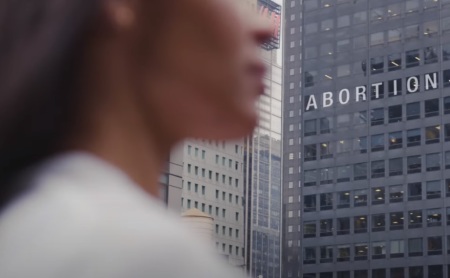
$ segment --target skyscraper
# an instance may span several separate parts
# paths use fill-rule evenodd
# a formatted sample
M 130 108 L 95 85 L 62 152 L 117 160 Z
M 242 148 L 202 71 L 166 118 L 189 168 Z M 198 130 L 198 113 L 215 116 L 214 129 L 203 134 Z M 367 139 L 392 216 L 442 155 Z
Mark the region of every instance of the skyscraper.
M 450 154 L 450 0 L 369 1 L 365 0 L 286 0 L 284 100 L 284 176 L 283 277 L 326 278 L 445 277 L 449 276 L 450 229 Z

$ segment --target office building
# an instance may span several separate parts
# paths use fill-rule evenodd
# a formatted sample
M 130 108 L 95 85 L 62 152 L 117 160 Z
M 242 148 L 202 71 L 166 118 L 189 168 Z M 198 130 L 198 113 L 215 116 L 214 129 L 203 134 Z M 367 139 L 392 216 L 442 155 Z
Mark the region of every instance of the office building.
M 437 278 L 449 277 L 450 223 L 450 0 L 371 1 L 367 0 L 285 0 L 285 6 L 284 77 L 283 208 L 284 217 L 283 234 L 283 277 L 324 278 L 386 278 L 390 277 Z

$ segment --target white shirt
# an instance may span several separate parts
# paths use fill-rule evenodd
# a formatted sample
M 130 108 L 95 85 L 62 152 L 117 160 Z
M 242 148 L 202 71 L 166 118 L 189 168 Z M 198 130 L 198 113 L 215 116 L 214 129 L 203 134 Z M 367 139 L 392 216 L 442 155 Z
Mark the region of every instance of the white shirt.
M 204 242 L 196 238 L 180 221 L 177 217 L 170 215 L 160 202 L 150 197 L 121 171 L 93 156 L 81 153 L 71 153 L 58 156 L 38 166 L 28 180 L 32 189 L 25 195 L 17 200 L 5 211 L 0 214 L 0 278 L 7 278 L 164 278 L 218 278 L 241 277 L 236 271 L 230 269 L 214 255 L 214 251 Z

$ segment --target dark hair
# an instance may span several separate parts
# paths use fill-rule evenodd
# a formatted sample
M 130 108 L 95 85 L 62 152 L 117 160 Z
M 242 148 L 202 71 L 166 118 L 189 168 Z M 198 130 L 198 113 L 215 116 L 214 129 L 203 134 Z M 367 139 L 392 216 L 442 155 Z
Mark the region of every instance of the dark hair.
M 0 0 L 0 210 L 24 190 L 12 181 L 19 173 L 58 151 L 75 117 L 75 110 L 78 99 L 77 86 L 86 35 L 99 12 L 99 0 Z

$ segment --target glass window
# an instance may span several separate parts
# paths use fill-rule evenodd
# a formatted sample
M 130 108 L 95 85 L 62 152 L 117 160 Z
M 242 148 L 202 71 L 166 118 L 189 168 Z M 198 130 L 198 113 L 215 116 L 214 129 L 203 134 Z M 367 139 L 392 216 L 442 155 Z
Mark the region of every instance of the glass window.
M 366 278 L 370 277 L 368 275 L 368 270 L 355 270 L 354 273 L 354 278 Z
M 435 153 L 433 154 L 427 154 L 426 157 L 426 170 L 429 171 L 437 171 L 441 169 L 441 157 L 440 153 Z
M 372 161 L 372 178 L 380 178 L 385 176 L 385 162 L 384 160 L 380 160 L 378 161 Z
M 399 230 L 403 229 L 404 219 L 404 217 L 403 212 L 392 212 L 394 213 L 390 213 L 390 230 Z
M 341 114 L 336 117 L 337 127 L 346 127 L 350 126 L 351 122 L 351 115 L 347 114 Z
M 367 151 L 367 137 L 358 137 L 360 138 L 356 138 L 354 142 L 354 149 L 355 151 L 359 151 L 361 153 L 366 153 Z
M 422 183 L 418 182 L 414 183 L 409 183 L 408 186 L 408 199 L 409 201 L 420 200 L 422 199 Z
M 304 10 L 307 11 L 311 11 L 319 8 L 319 2 L 316 0 L 305 0 L 303 3 Z
M 325 210 L 329 210 L 333 209 L 333 194 L 331 193 L 323 193 L 321 194 L 320 195 L 320 209 L 321 211 Z
M 382 21 L 384 18 L 385 14 L 383 9 L 381 8 L 376 8 L 371 10 L 371 21 Z
M 406 12 L 407 14 L 412 13 L 418 12 L 420 8 L 420 4 L 419 0 L 409 0 L 405 2 L 406 6 Z
M 428 9 L 437 8 L 439 5 L 439 1 L 435 0 L 424 0 L 423 7 L 424 5 L 424 9 Z
M 379 109 L 375 109 L 371 110 L 371 124 L 372 126 L 379 125 L 383 125 L 384 123 L 384 108 L 377 108 Z
M 314 186 L 317 184 L 318 174 L 316 169 L 312 170 L 307 170 L 303 173 L 305 173 L 304 183 L 304 186 Z
M 310 24 L 306 24 L 303 29 L 306 35 L 311 34 L 316 34 L 318 31 L 318 24 L 316 23 L 308 23 Z
M 409 278 L 424 278 L 423 266 L 415 266 L 413 267 L 409 267 Z
M 355 25 L 365 23 L 367 20 L 367 12 L 365 11 L 359 11 L 361 12 L 356 12 L 353 17 L 353 24 Z
M 426 143 L 428 144 L 439 143 L 440 139 L 440 132 L 441 126 L 437 125 L 438 126 L 434 126 L 426 127 L 425 131 L 426 139 Z
M 372 203 L 373 205 L 380 204 L 384 204 L 385 200 L 385 191 L 384 187 L 378 187 L 376 188 L 372 188 Z
M 430 227 L 441 226 L 442 224 L 442 215 L 440 207 L 435 209 L 428 209 L 427 212 L 427 226 Z
M 317 122 L 314 118 L 313 120 L 308 120 L 304 122 L 304 127 L 303 125 L 304 130 L 304 134 L 305 136 L 309 136 L 316 135 L 317 133 Z
M 402 148 L 403 146 L 403 140 L 402 133 L 400 130 L 399 132 L 395 132 L 389 133 L 389 149 L 393 149 Z
M 432 237 L 428 237 L 428 255 L 437 255 L 442 254 L 442 237 L 440 236 L 434 236 Z
M 368 245 L 365 243 L 361 243 L 363 244 L 355 244 L 354 247 L 355 260 L 357 261 L 360 260 L 367 260 L 368 252 Z
M 354 219 L 354 232 L 355 234 L 360 233 L 367 233 L 367 216 L 363 215 L 364 216 L 355 216 Z
M 431 37 L 438 34 L 439 30 L 439 25 L 438 21 L 431 21 L 423 23 L 423 33 L 424 37 Z M 434 62 L 437 62 L 437 58 L 436 56 L 436 61 Z M 433 63 L 432 61 L 431 63 Z
M 447 207 L 446 209 L 446 213 L 447 225 L 450 225 L 450 207 Z M 450 242 L 448 243 L 449 245 L 450 243 Z
M 405 7 L 403 2 L 399 2 L 399 3 L 389 5 L 388 8 L 388 15 L 387 13 L 388 19 L 396 19 L 402 16 Z
M 407 145 L 408 147 L 417 146 L 421 144 L 421 130 L 419 129 L 412 129 L 407 131 Z
M 405 273 L 404 268 L 391 268 L 390 271 L 390 277 L 393 278 L 403 278 L 405 277 Z M 393 255 L 394 254 L 391 254 L 391 258 Z M 402 256 L 403 258 L 403 253 Z
M 431 117 L 438 116 L 440 108 L 439 100 L 438 98 L 436 99 L 426 100 L 425 103 L 425 117 Z
M 347 65 L 342 65 L 338 66 L 336 70 L 337 70 L 337 77 L 341 77 L 348 76 L 351 74 L 351 65 L 349 64 L 345 64 Z
M 310 221 L 308 222 L 304 222 L 304 226 L 303 224 L 304 230 L 304 238 L 309 238 L 316 237 L 316 230 L 317 226 L 315 221 Z
M 342 246 L 337 246 L 337 261 L 340 262 L 349 261 L 350 259 L 350 246 L 348 245 L 340 245 Z
M 417 25 L 410 25 L 405 27 L 405 38 L 408 42 L 408 40 L 418 39 L 419 37 L 419 33 L 420 29 L 419 25 L 415 24 Z
M 367 190 L 356 190 L 354 193 L 354 206 L 356 207 L 363 206 L 367 206 L 367 202 L 368 198 L 367 194 Z
M 389 80 L 388 83 L 388 91 L 389 97 L 393 97 L 398 96 L 402 94 L 402 79 L 395 79 L 393 80 Z
M 365 36 L 358 36 L 353 39 L 353 48 L 355 49 L 366 48 L 368 46 L 367 37 Z M 361 68 L 361 66 L 359 63 L 358 67 Z
M 384 32 L 377 32 L 379 33 L 374 33 L 370 35 L 370 44 L 371 46 L 375 46 L 384 44 Z
M 450 141 L 450 124 L 445 124 L 444 127 L 444 140 L 446 141 Z
M 315 264 L 316 262 L 316 248 L 314 247 L 307 247 L 305 248 L 304 249 L 304 264 Z
M 351 233 L 350 232 L 350 220 L 347 216 L 347 218 L 338 218 L 337 221 L 337 235 L 342 235 Z
M 409 68 L 419 66 L 421 61 L 420 56 L 419 50 L 409 50 L 411 51 L 406 51 L 406 67 Z
M 422 212 L 421 210 L 412 210 L 414 211 L 409 211 L 408 216 L 408 228 L 410 229 L 417 228 L 421 228 L 423 219 Z
M 320 169 L 320 184 L 328 184 L 333 183 L 334 177 L 334 169 L 332 168 L 322 168 L 324 169 Z
M 386 243 L 384 242 L 373 242 L 372 245 L 372 258 L 375 259 L 382 259 L 386 257 Z
M 320 118 L 320 133 L 323 134 L 331 133 L 331 132 L 333 128 L 333 119 L 330 117 Z
M 367 179 L 367 163 L 359 163 L 354 165 L 354 179 L 357 180 L 363 180 Z
M 337 168 L 337 181 L 338 183 L 342 182 L 346 182 L 350 181 L 351 171 L 351 167 L 348 165 L 344 166 L 341 166 Z
M 402 202 L 403 200 L 404 193 L 403 186 L 401 185 L 393 185 L 395 186 L 390 186 L 389 190 L 390 192 L 390 197 L 389 195 L 390 201 L 392 203 Z
M 307 212 L 316 211 L 316 195 L 308 195 L 304 196 L 304 211 Z
M 429 181 L 426 183 L 426 187 L 427 199 L 431 199 L 440 198 L 441 196 L 441 184 L 439 180 L 434 180 L 436 181 Z
M 450 44 L 447 44 L 442 46 L 442 57 L 444 61 L 449 61 L 450 59 Z
M 340 141 L 336 143 L 336 153 L 347 153 L 351 151 L 352 147 L 352 141 L 348 140 L 340 140 Z
M 444 156 L 445 163 L 445 167 L 446 169 L 450 169 L 450 152 L 448 151 L 446 152 L 445 153 L 445 158 Z
M 425 64 L 430 64 L 439 62 L 438 61 L 438 52 L 437 47 L 433 46 L 432 46 L 424 49 L 424 54 Z
M 394 240 L 390 242 L 390 257 L 393 258 L 403 257 L 404 255 L 405 249 L 405 245 L 404 240 Z M 402 275 L 401 277 L 403 277 Z
M 329 263 L 333 262 L 334 254 L 334 246 L 322 246 L 320 249 L 320 263 Z
M 304 150 L 304 160 L 307 161 L 312 161 L 317 159 L 317 145 L 315 144 L 311 144 L 313 145 L 305 145 Z
M 373 269 L 372 272 L 372 278 L 386 278 L 386 269 Z
M 444 114 L 450 114 L 450 97 L 446 97 L 445 99 L 444 97 Z
M 350 278 L 350 271 L 338 271 L 337 274 L 337 278 Z
M 384 144 L 385 146 L 384 138 L 384 134 L 379 134 L 377 135 L 372 135 L 371 138 L 371 151 L 373 152 L 380 151 L 384 150 Z
M 323 159 L 332 158 L 333 156 L 332 146 L 330 142 L 325 142 L 320 144 L 320 153 L 321 159 Z
M 422 256 L 423 250 L 423 243 L 422 238 L 412 238 L 408 240 L 408 247 L 409 255 L 410 257 L 417 256 Z
M 401 122 L 402 120 L 402 105 L 397 105 L 393 106 L 390 106 L 388 110 L 389 119 L 389 123 Z
M 374 214 L 376 215 L 372 215 L 372 232 L 377 232 L 386 230 L 385 229 L 386 222 L 385 219 L 385 214 Z
M 333 29 L 334 27 L 334 20 L 332 19 L 326 19 L 321 22 L 321 31 L 329 31 Z
M 354 115 L 354 123 L 357 124 L 366 124 L 367 122 L 367 111 L 359 111 L 361 112 L 356 112 Z
M 428 278 L 443 278 L 443 266 L 441 265 L 432 265 L 428 266 Z
M 403 158 L 395 158 L 389 160 L 389 175 L 392 176 L 402 175 L 403 173 Z
M 420 173 L 422 168 L 422 159 L 420 155 L 416 155 L 418 156 L 411 156 L 407 157 L 407 166 L 408 174 L 416 173 Z
M 338 192 L 337 195 L 338 199 L 338 203 L 337 204 L 338 208 L 349 208 L 351 205 L 351 192 L 349 191 L 345 191 L 343 192 Z
M 333 46 L 331 43 L 325 43 L 320 46 L 320 54 L 321 56 L 325 56 L 332 55 L 334 53 Z
M 350 15 L 342 15 L 344 16 L 339 16 L 337 19 L 337 27 L 340 28 L 350 26 Z
M 401 41 L 403 34 L 403 29 L 401 28 L 396 28 L 394 29 L 388 30 L 388 42 L 390 43 L 394 42 Z
M 333 220 L 331 219 L 320 220 L 320 236 L 323 237 L 328 236 L 332 236 L 333 234 Z
M 402 54 L 400 53 L 396 53 L 398 54 L 392 54 L 388 56 L 388 69 L 389 71 L 393 71 L 400 70 L 402 67 Z
M 421 118 L 420 117 L 421 111 L 420 106 L 420 102 L 416 102 L 412 103 L 408 103 L 407 106 L 406 110 L 407 116 L 407 120 L 412 120 Z
M 384 57 L 377 57 L 375 58 L 371 58 L 371 73 L 374 74 L 382 73 L 384 70 Z
M 450 85 L 450 70 L 444 70 L 443 73 L 443 83 L 444 87 L 449 87 Z
M 315 85 L 315 80 L 317 77 L 317 71 L 305 71 L 304 81 L 305 87 L 311 87 Z

